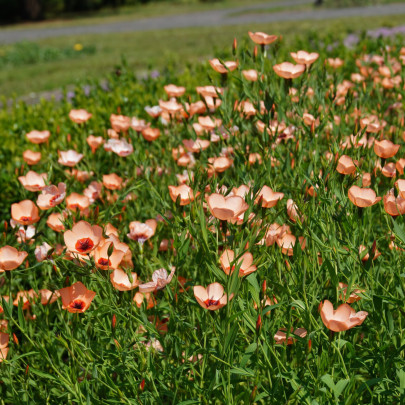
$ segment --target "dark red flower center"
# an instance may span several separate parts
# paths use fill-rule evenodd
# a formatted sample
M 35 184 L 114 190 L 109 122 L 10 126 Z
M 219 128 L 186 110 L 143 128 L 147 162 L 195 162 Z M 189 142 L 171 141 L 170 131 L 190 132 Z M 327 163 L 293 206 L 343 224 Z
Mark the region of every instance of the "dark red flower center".
M 214 306 L 219 304 L 219 300 L 208 299 L 204 301 L 204 302 L 207 307 Z
M 28 216 L 22 216 L 21 218 L 20 216 L 20 221 L 24 222 L 28 222 L 32 220 L 32 218 Z
M 85 302 L 79 299 L 77 299 L 70 303 L 69 306 L 70 308 L 79 310 L 83 310 L 85 307 Z
M 101 258 L 98 260 L 98 264 L 102 266 L 111 266 L 111 264 L 110 260 L 109 260 L 105 258 Z
M 52 207 L 53 206 L 55 205 L 55 201 L 61 196 L 59 194 L 54 196 L 50 199 L 49 203 Z
M 94 245 L 93 241 L 89 238 L 82 238 L 77 241 L 75 245 L 76 250 L 82 253 L 85 253 L 92 250 L 94 246 Z

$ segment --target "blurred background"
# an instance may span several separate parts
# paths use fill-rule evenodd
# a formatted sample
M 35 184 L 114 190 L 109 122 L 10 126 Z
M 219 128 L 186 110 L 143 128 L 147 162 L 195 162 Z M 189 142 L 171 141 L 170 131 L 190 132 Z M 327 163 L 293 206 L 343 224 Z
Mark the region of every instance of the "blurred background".
M 178 0 L 0 0 L 0 96 L 2 103 L 14 99 L 36 102 L 41 97 L 53 97 L 79 83 L 90 86 L 95 82 L 100 82 L 123 62 L 138 75 L 162 72 L 166 69 L 186 70 L 189 63 L 205 61 L 213 57 L 225 57 L 230 54 L 233 40 L 245 41 L 249 30 L 283 35 L 283 43 L 288 46 L 318 48 L 324 39 L 330 41 L 350 41 L 373 29 L 396 29 L 392 31 L 378 31 L 376 35 L 402 35 L 401 27 L 405 24 L 405 2 L 397 0 Z

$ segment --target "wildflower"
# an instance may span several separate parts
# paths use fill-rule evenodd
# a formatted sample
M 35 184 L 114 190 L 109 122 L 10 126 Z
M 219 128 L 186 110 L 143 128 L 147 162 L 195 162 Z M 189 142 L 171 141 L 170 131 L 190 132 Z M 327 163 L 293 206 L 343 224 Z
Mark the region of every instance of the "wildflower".
M 48 130 L 40 131 L 34 130 L 26 134 L 27 139 L 31 142 L 35 144 L 40 144 L 45 142 L 49 139 L 50 135 L 50 133 Z
M 260 204 L 264 208 L 270 208 L 276 206 L 277 202 L 283 198 L 284 197 L 284 193 L 279 192 L 275 192 L 269 187 L 265 185 L 266 186 L 263 186 L 255 200 L 255 204 Z
M 41 152 L 35 152 L 31 150 L 25 150 L 23 153 L 23 158 L 25 162 L 29 165 L 34 165 L 38 164 L 41 159 Z
M 265 33 L 261 32 L 251 32 L 249 31 L 248 33 L 253 42 L 259 45 L 267 45 L 272 43 L 276 41 L 278 37 L 275 35 L 269 35 Z
M 200 306 L 211 311 L 219 309 L 223 307 L 227 304 L 228 300 L 227 294 L 224 293 L 224 289 L 222 285 L 218 283 L 212 283 L 205 287 L 198 285 L 193 287 L 195 297 Z M 233 293 L 229 298 L 230 301 L 233 297 Z
M 11 213 L 12 219 L 21 225 L 31 225 L 39 221 L 38 207 L 30 200 L 23 200 L 22 202 L 11 204 Z
M 71 286 L 58 290 L 62 300 L 62 308 L 67 310 L 72 313 L 82 313 L 86 311 L 89 307 L 91 303 L 96 295 L 96 292 L 87 289 L 80 281 L 75 283 Z
M 28 253 L 24 251 L 19 251 L 15 248 L 7 245 L 0 248 L 0 270 L 4 271 L 8 271 L 13 270 L 19 267 L 27 257 Z
M 287 79 L 291 79 L 299 77 L 305 70 L 305 65 L 301 64 L 295 65 L 289 62 L 282 62 L 284 63 L 278 64 L 273 66 L 273 69 L 277 75 L 283 78 Z
M 91 225 L 85 221 L 80 221 L 73 226 L 72 230 L 67 230 L 64 234 L 64 240 L 67 247 L 70 252 L 74 253 L 78 253 L 82 255 L 89 253 L 97 247 L 100 242 L 102 235 L 102 228 L 97 225 Z
M 78 110 L 72 109 L 69 113 L 69 118 L 74 122 L 78 124 L 81 124 L 89 120 L 92 116 L 92 114 L 83 109 L 76 109 Z
M 142 223 L 138 221 L 133 221 L 129 224 L 130 232 L 126 235 L 131 239 L 137 241 L 142 244 L 147 240 L 151 238 L 155 233 L 157 225 L 157 221 L 153 219 L 149 219 Z
M 194 194 L 193 190 L 187 185 L 184 184 L 177 186 L 168 185 L 170 196 L 175 203 L 180 196 L 180 205 L 184 206 L 189 204 L 200 194 L 199 192 L 194 195 Z
M 326 300 L 321 304 L 321 308 L 320 312 L 322 320 L 325 326 L 329 329 L 335 332 L 339 332 L 348 330 L 363 323 L 365 319 L 368 315 L 368 313 L 364 311 L 360 311 L 356 313 L 354 309 L 347 304 L 341 304 L 335 311 L 331 302 Z
M 162 268 L 153 272 L 152 277 L 152 281 L 144 284 L 139 284 L 139 292 L 144 293 L 153 292 L 164 288 L 168 284 L 170 283 L 174 275 L 175 267 L 172 267 L 170 274 L 168 276 L 166 269 Z
M 235 262 L 235 254 L 233 250 L 227 249 L 223 251 L 220 257 L 220 263 L 222 268 L 227 275 L 232 274 L 235 269 L 235 267 L 240 265 L 239 270 L 239 276 L 241 277 L 246 276 L 252 272 L 256 271 L 257 267 L 253 263 L 253 256 L 250 252 L 246 252 L 240 257 Z
M 357 186 L 352 186 L 348 192 L 348 196 L 351 202 L 355 205 L 359 207 L 368 207 L 373 205 L 377 203 L 381 200 L 381 197 L 377 197 L 375 192 L 371 189 L 367 188 L 361 188 Z
M 218 219 L 228 221 L 238 216 L 246 211 L 249 207 L 242 197 L 238 196 L 232 196 L 224 197 L 222 194 L 214 193 L 206 198 L 208 205 L 210 211 L 213 216 Z
M 76 165 L 83 157 L 84 155 L 75 151 L 76 150 L 70 150 L 66 151 L 59 151 L 59 156 L 58 163 L 59 163 L 65 166 L 72 167 Z
M 38 196 L 37 203 L 38 207 L 42 210 L 46 210 L 56 206 L 61 203 L 64 199 L 66 195 L 66 187 L 65 183 L 60 182 L 57 187 L 54 185 L 47 186 L 42 189 L 42 193 Z
M 287 339 L 286 329 L 284 328 L 283 328 L 278 330 L 274 336 L 274 337 L 276 344 L 280 344 L 285 343 L 289 345 L 293 344 L 296 340 L 293 336 L 297 336 L 301 338 L 305 338 L 307 335 L 307 330 L 303 328 L 298 328 L 293 331 L 293 329 L 291 329 L 291 333 Z
M 47 179 L 47 175 L 48 174 L 44 173 L 39 174 L 34 171 L 28 171 L 28 173 L 24 176 L 19 176 L 18 179 L 22 185 L 26 190 L 34 192 L 40 191 L 46 186 L 45 182 Z

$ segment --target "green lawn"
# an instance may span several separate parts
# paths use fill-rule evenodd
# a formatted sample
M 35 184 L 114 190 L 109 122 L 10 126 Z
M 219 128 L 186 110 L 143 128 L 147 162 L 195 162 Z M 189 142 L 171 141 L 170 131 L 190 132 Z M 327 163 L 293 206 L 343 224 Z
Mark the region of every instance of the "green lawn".
M 52 38 L 39 41 L 40 46 L 55 49 L 71 47 L 78 43 L 84 46 L 96 46 L 93 54 L 55 61 L 18 65 L 5 65 L 0 70 L 0 95 L 7 97 L 27 95 L 32 92 L 40 92 L 75 83 L 79 80 L 87 78 L 99 79 L 111 72 L 124 56 L 132 69 L 141 72 L 149 68 L 162 69 L 171 60 L 178 61 L 179 68 L 185 67 L 188 62 L 208 59 L 225 48 L 230 49 L 234 36 L 238 39 L 245 38 L 247 30 L 257 30 L 284 35 L 286 41 L 293 41 L 295 36 L 312 31 L 318 35 L 343 38 L 347 33 L 372 27 L 393 26 L 403 23 L 405 17 L 397 14 L 396 16 L 378 17 L 364 19 L 360 17 L 326 21 L 288 22 L 265 24 L 256 24 L 222 27 L 196 28 L 178 29 L 132 33 L 123 33 L 100 35 L 83 35 Z M 5 50 L 0 47 L 0 52 Z

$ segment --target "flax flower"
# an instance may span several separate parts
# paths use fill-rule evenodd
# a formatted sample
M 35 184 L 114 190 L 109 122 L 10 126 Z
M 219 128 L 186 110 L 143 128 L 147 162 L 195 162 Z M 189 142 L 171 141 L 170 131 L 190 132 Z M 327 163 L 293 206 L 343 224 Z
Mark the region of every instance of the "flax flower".
M 126 116 L 120 115 L 111 114 L 110 118 L 110 122 L 113 129 L 117 132 L 126 132 L 129 130 L 132 121 L 131 118 Z
M 297 52 L 291 52 L 290 54 L 291 56 L 297 64 L 310 65 L 316 61 L 319 57 L 319 54 L 315 52 L 311 53 L 306 52 L 306 51 L 301 50 Z
M 75 151 L 76 150 L 70 150 L 66 151 L 59 151 L 59 156 L 58 163 L 59 163 L 65 166 L 72 167 L 76 165 L 83 157 L 84 155 Z
M 27 257 L 28 253 L 24 251 L 19 251 L 15 248 L 7 245 L 0 248 L 0 270 L 4 271 L 8 271 L 13 270 L 19 267 Z
M 53 213 L 49 215 L 49 216 L 46 223 L 51 229 L 57 232 L 63 232 L 65 229 L 64 224 L 63 226 L 64 215 L 60 213 Z
M 59 183 L 57 188 L 55 185 L 46 186 L 42 189 L 42 193 L 38 196 L 37 203 L 38 207 L 42 210 L 46 210 L 56 206 L 61 203 L 64 199 L 66 194 L 66 187 L 65 183 Z
M 230 196 L 224 197 L 222 194 L 214 193 L 206 198 L 208 205 L 210 211 L 213 216 L 218 219 L 228 221 L 244 213 L 249 207 L 242 197 L 238 196 Z
M 227 294 L 224 293 L 224 289 L 222 285 L 218 283 L 213 283 L 205 287 L 198 285 L 193 287 L 194 295 L 196 299 L 200 306 L 206 309 L 213 311 L 219 309 L 223 307 L 227 304 L 228 300 Z M 233 293 L 229 298 L 230 301 L 233 297 Z
M 98 246 L 94 249 L 93 254 L 94 259 L 96 267 L 103 270 L 116 269 L 118 268 L 125 255 L 125 251 L 117 249 L 112 240 L 105 240 L 100 242 Z M 111 249 L 113 250 L 110 255 L 108 254 Z
M 46 186 L 45 182 L 47 179 L 47 175 L 48 174 L 44 173 L 39 174 L 34 171 L 28 171 L 26 175 L 24 176 L 19 176 L 18 179 L 19 181 L 26 190 L 34 192 L 40 191 Z
M 34 130 L 26 134 L 27 139 L 31 142 L 35 144 L 39 144 L 47 142 L 50 136 L 50 132 L 48 130 L 40 131 Z
M 69 118 L 74 122 L 78 124 L 81 124 L 89 120 L 92 116 L 92 114 L 88 112 L 84 109 L 72 109 L 69 113 Z
M 347 304 L 341 304 L 335 311 L 331 302 L 326 300 L 321 304 L 321 308 L 320 312 L 322 320 L 325 326 L 329 329 L 335 332 L 339 332 L 348 330 L 363 323 L 368 314 L 368 313 L 364 311 L 360 311 L 356 313 L 354 309 Z
M 154 307 L 157 303 L 156 299 L 154 298 L 153 294 L 149 293 L 145 293 L 137 292 L 134 297 L 133 300 L 138 308 L 141 308 L 143 302 L 146 301 L 146 309 L 149 309 Z
M 91 225 L 85 221 L 80 221 L 74 225 L 71 230 L 67 230 L 64 234 L 64 240 L 67 247 L 69 251 L 73 253 L 77 253 L 83 255 L 89 253 L 97 247 L 100 242 L 102 235 L 102 228 L 97 225 Z
M 153 219 L 149 219 L 142 223 L 138 221 L 132 221 L 129 225 L 130 232 L 127 234 L 128 238 L 137 241 L 142 244 L 147 240 L 151 238 L 155 233 L 157 225 L 157 221 Z
M 179 86 L 177 86 L 173 84 L 169 84 L 164 86 L 164 89 L 168 96 L 169 97 L 181 97 L 185 92 L 185 87 Z
M 99 136 L 97 137 L 93 135 L 89 135 L 86 140 L 92 151 L 92 153 L 96 153 L 95 152 L 104 142 L 104 141 L 103 137 Z
M 377 197 L 375 191 L 371 189 L 367 188 L 361 188 L 357 186 L 352 186 L 348 192 L 348 196 L 351 202 L 355 205 L 362 208 L 371 206 L 377 203 L 381 200 L 381 197 Z
M 274 336 L 274 337 L 276 344 L 281 344 L 285 343 L 288 345 L 292 345 L 296 340 L 295 336 L 302 338 L 305 338 L 307 335 L 307 330 L 303 328 L 298 328 L 294 330 L 294 332 L 293 333 L 291 328 L 291 332 L 287 340 L 286 328 L 283 328 L 278 330 Z
M 66 206 L 69 210 L 74 211 L 78 210 L 83 214 L 87 214 L 88 209 L 90 205 L 90 202 L 89 198 L 84 195 L 81 195 L 77 193 L 72 193 L 67 197 L 66 198 Z
M 295 65 L 289 62 L 282 62 L 284 63 L 278 64 L 273 66 L 273 69 L 277 75 L 283 78 L 287 79 L 291 79 L 296 78 L 302 75 L 305 71 L 305 65 L 301 64 Z
M 80 282 L 76 282 L 70 287 L 63 288 L 58 291 L 61 297 L 62 301 L 62 308 L 67 310 L 72 313 L 82 313 L 86 311 L 89 307 L 91 303 L 96 295 L 96 292 L 87 289 L 84 284 Z
M 394 217 L 396 216 L 405 214 L 405 199 L 400 195 L 397 197 L 395 197 L 394 188 L 388 191 L 388 192 L 383 198 L 384 208 L 386 212 L 390 215 Z
M 27 225 L 31 225 L 39 221 L 39 214 L 38 207 L 30 200 L 23 200 L 22 202 L 11 204 L 11 213 L 12 219 L 18 223 L 18 224 L 26 226 Z
M 185 184 L 184 184 L 177 186 L 168 185 L 170 196 L 172 200 L 172 201 L 176 202 L 179 197 L 180 201 L 180 205 L 184 206 L 189 204 L 200 194 L 199 192 L 195 194 L 194 193 L 192 189 L 187 185 Z
M 23 158 L 25 162 L 29 165 L 34 165 L 38 164 L 41 159 L 41 152 L 37 152 L 30 150 L 25 150 L 23 153 Z
M 152 281 L 139 285 L 139 293 L 145 293 L 152 292 L 163 289 L 166 285 L 170 283 L 174 275 L 175 271 L 175 267 L 172 267 L 170 274 L 168 275 L 166 269 L 162 268 L 153 272 L 152 277 Z
M 215 59 L 209 60 L 209 62 L 212 68 L 217 72 L 223 74 L 225 74 L 236 69 L 238 67 L 238 63 L 234 61 L 227 61 L 223 63 L 218 59 L 216 57 Z
M 267 45 L 272 43 L 276 41 L 278 37 L 275 35 L 269 35 L 265 33 L 261 32 L 252 32 L 248 31 L 249 36 L 253 42 L 259 45 Z
M 361 300 L 361 296 L 357 295 L 365 292 L 365 290 L 358 289 L 354 289 L 353 292 L 352 291 L 348 297 L 347 296 L 347 291 L 348 285 L 344 283 L 340 282 L 339 281 L 339 286 L 340 294 L 339 298 L 349 304 L 351 304 L 360 300 Z
M 242 74 L 246 80 L 251 81 L 253 82 L 258 80 L 258 73 L 255 69 L 251 69 L 249 70 L 242 70 Z
M 222 268 L 227 275 L 232 274 L 236 267 L 240 266 L 239 269 L 239 276 L 241 277 L 246 276 L 251 273 L 257 270 L 257 267 L 253 263 L 253 255 L 249 252 L 245 252 L 242 256 L 235 260 L 235 254 L 233 250 L 227 249 L 223 251 L 220 257 L 220 263 Z
M 110 279 L 113 286 L 113 287 L 119 291 L 127 291 L 135 289 L 139 284 L 139 281 L 136 273 L 133 272 L 131 273 L 132 281 L 129 278 L 129 277 L 126 272 L 121 269 L 115 269 L 110 275 Z
M 265 185 L 266 186 L 263 186 L 255 200 L 255 204 L 260 204 L 264 208 L 270 208 L 276 206 L 279 200 L 280 200 L 284 197 L 284 193 L 279 192 L 275 192 L 269 187 Z
M 110 190 L 117 190 L 121 189 L 123 181 L 121 177 L 114 173 L 112 173 L 107 175 L 103 175 L 103 186 Z
M 343 155 L 339 158 L 336 170 L 341 174 L 345 175 L 349 175 L 354 173 L 356 170 L 356 165 L 358 165 L 358 161 L 353 161 L 350 156 L 345 155 Z
M 374 151 L 377 155 L 378 156 L 384 159 L 393 157 L 398 151 L 401 145 L 397 145 L 388 140 L 384 140 L 380 141 L 376 140 L 374 143 Z
M 404 179 L 400 179 L 396 181 L 395 185 L 397 188 L 400 195 L 404 200 L 405 198 L 405 181 Z

